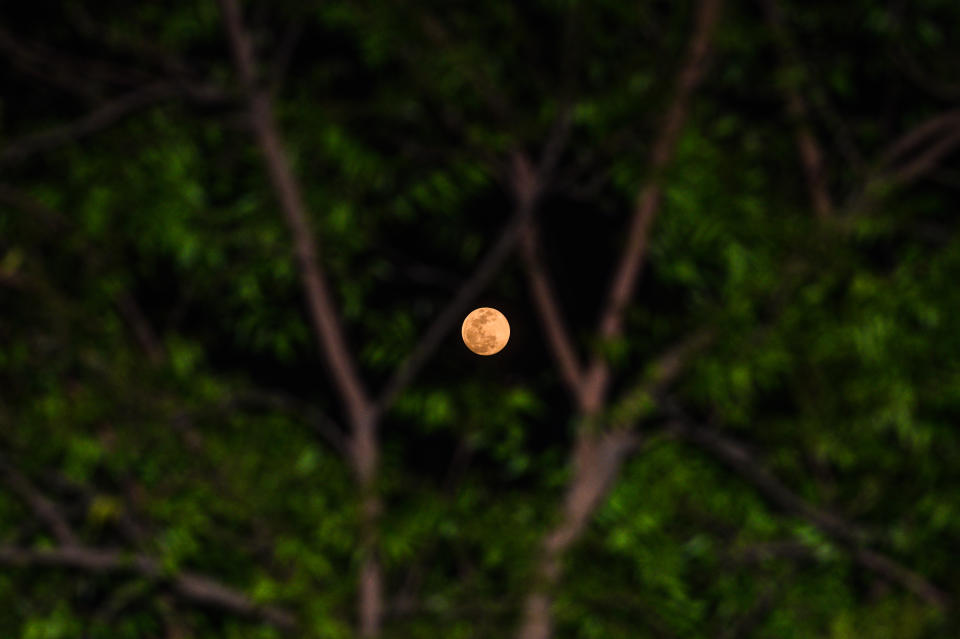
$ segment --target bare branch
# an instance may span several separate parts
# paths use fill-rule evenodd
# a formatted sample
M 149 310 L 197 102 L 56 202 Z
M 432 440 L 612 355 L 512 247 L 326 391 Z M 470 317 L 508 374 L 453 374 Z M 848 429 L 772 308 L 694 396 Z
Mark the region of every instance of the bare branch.
M 579 430 L 572 456 L 574 471 L 566 495 L 561 523 L 546 536 L 537 567 L 536 580 L 526 600 L 518 639 L 548 639 L 552 633 L 552 616 L 550 610 L 550 591 L 560 578 L 562 556 L 579 537 L 616 476 L 624 458 L 638 443 L 638 437 L 628 429 L 615 429 L 599 434 L 588 424 Z M 605 339 L 617 337 L 622 329 L 622 316 L 639 274 L 646 248 L 649 231 L 658 208 L 660 193 L 660 174 L 672 158 L 686 114 L 690 96 L 701 78 L 714 26 L 718 20 L 721 0 L 701 0 L 696 13 L 696 22 L 686 61 L 679 74 L 675 95 L 666 113 L 660 135 L 654 146 L 651 161 L 652 179 L 640 192 L 623 256 L 613 278 L 608 300 L 601 314 L 599 333 Z M 558 306 L 546 283 L 545 272 L 537 266 L 535 251 L 525 249 L 525 257 L 542 321 L 548 329 L 548 338 L 568 386 L 575 390 L 581 416 L 591 419 L 601 410 L 609 377 L 609 366 L 599 355 L 595 357 L 586 375 L 577 367 L 573 344 L 563 327 Z M 536 249 L 532 241 L 527 248 Z
M 960 96 L 960 84 L 946 79 L 937 78 L 933 70 L 928 69 L 913 55 L 909 49 L 904 28 L 909 22 L 903 14 L 903 9 L 910 3 L 902 2 L 891 3 L 891 24 L 894 28 L 892 34 L 895 39 L 894 50 L 887 52 L 893 60 L 916 86 L 934 96 L 950 102 L 955 102 Z
M 4 477 L 6 482 L 31 509 L 39 519 L 48 526 L 56 539 L 64 546 L 71 547 L 78 543 L 78 539 L 66 518 L 60 511 L 57 506 L 39 491 L 28 478 L 7 461 L 6 456 L 0 453 L 0 472 Z
M 129 293 L 123 292 L 116 296 L 116 304 L 121 314 L 132 329 L 138 344 L 153 364 L 160 364 L 165 358 L 164 349 L 153 328 L 134 298 Z
M 286 154 L 267 93 L 258 85 L 251 41 L 243 26 L 238 4 L 235 0 L 219 0 L 235 63 L 249 102 L 251 123 L 263 156 L 272 185 L 294 239 L 295 253 L 315 330 L 335 382 L 344 400 L 351 423 L 355 426 L 369 422 L 372 417 L 366 391 L 356 371 L 319 259 L 315 238 L 299 182 L 294 175 Z M 372 471 L 372 467 L 362 471 L 365 475 Z
M 300 184 L 294 174 L 284 147 L 268 93 L 258 82 L 251 39 L 244 28 L 237 0 L 218 0 L 236 67 L 248 101 L 250 121 L 273 188 L 293 237 L 295 254 L 315 333 L 345 407 L 352 431 L 350 458 L 357 476 L 361 494 L 361 559 L 359 597 L 360 637 L 375 637 L 379 635 L 383 614 L 383 579 L 376 555 L 377 521 L 381 507 L 374 488 L 379 452 L 376 430 L 378 418 L 376 408 L 358 374 L 319 260 L 317 246 Z
M 912 161 L 901 167 L 894 172 L 892 177 L 895 182 L 901 185 L 909 184 L 935 167 L 943 157 L 960 147 L 960 125 L 940 138 Z
M 615 338 L 622 333 L 623 315 L 638 280 L 646 253 L 650 231 L 659 209 L 661 190 L 661 174 L 672 159 L 689 107 L 690 98 L 703 76 L 714 29 L 719 19 L 721 0 L 701 0 L 696 11 L 696 23 L 685 62 L 679 73 L 673 98 L 667 110 L 650 158 L 651 178 L 639 194 L 627 237 L 627 242 L 615 273 L 599 323 L 599 336 L 603 339 Z M 591 363 L 587 379 L 589 399 L 592 410 L 598 410 L 609 381 L 609 368 L 598 354 Z
M 874 187 L 878 185 L 890 184 L 896 186 L 904 186 L 918 179 L 935 168 L 942 158 L 960 146 L 960 110 L 950 110 L 932 117 L 909 130 L 881 152 L 875 169 L 858 191 L 850 197 L 849 208 L 855 212 L 861 212 L 868 208 L 876 198 L 877 192 Z
M 826 181 L 826 175 L 821 148 L 815 137 L 811 126 L 806 103 L 795 85 L 782 82 L 780 86 L 789 116 L 793 121 L 798 154 L 805 174 L 811 202 L 818 217 L 825 219 L 832 216 L 834 207 Z M 763 0 L 761 4 L 765 12 L 767 23 L 771 29 L 784 66 L 796 68 L 800 66 L 785 28 L 783 16 L 776 0 Z
M 294 412 L 302 416 L 320 436 L 345 458 L 349 458 L 350 454 L 349 443 L 341 426 L 316 406 L 280 392 L 258 389 L 250 389 L 235 394 L 227 403 L 231 406 L 260 406 Z
M 928 603 L 939 608 L 945 608 L 951 605 L 950 597 L 924 577 L 890 558 L 877 552 L 867 549 L 853 549 L 854 557 L 858 563 L 878 574 L 891 582 L 898 583 L 906 589 Z
M 869 536 L 856 525 L 835 514 L 811 504 L 790 489 L 766 469 L 745 445 L 713 429 L 696 426 L 684 419 L 669 422 L 664 428 L 667 432 L 695 445 L 712 455 L 754 486 L 763 495 L 778 507 L 813 524 L 823 532 L 851 549 L 852 556 L 859 563 L 889 580 L 898 583 L 927 602 L 938 607 L 945 607 L 950 599 L 946 594 L 923 577 L 890 558 L 875 551 L 863 548 Z
M 653 363 L 648 373 L 631 389 L 623 393 L 622 397 L 614 403 L 609 412 L 609 421 L 614 428 L 632 428 L 646 408 L 654 406 L 658 397 L 679 377 L 693 358 L 702 351 L 713 341 L 714 333 L 711 329 L 701 329 L 686 336 L 680 341 L 666 349 Z
M 831 217 L 834 207 L 826 182 L 826 175 L 821 148 L 813 133 L 805 101 L 796 87 L 792 83 L 781 82 L 780 86 L 789 116 L 794 124 L 797 149 L 801 164 L 804 170 L 811 202 L 817 215 L 822 219 Z M 766 15 L 767 23 L 773 33 L 784 67 L 798 67 L 800 62 L 792 59 L 790 41 L 785 29 L 782 13 L 776 0 L 763 0 L 762 4 Z
M 616 430 L 601 434 L 583 430 L 579 433 L 573 454 L 574 464 L 574 475 L 568 487 L 561 521 L 545 539 L 533 588 L 526 598 L 521 627 L 518 639 L 548 639 L 552 633 L 552 615 L 550 611 L 550 590 L 560 577 L 562 558 L 576 540 L 581 536 L 596 508 L 608 491 L 619 471 L 620 467 L 627 455 L 639 445 L 640 440 L 634 433 L 624 430 Z
M 815 212 L 820 219 L 832 218 L 834 207 L 827 185 L 826 175 L 821 148 L 816 139 L 808 122 L 806 106 L 799 93 L 794 89 L 784 89 L 788 112 L 795 123 L 796 130 L 795 134 L 797 149 L 804 171 L 811 200 Z
M 0 154 L 0 167 L 22 161 L 32 156 L 88 136 L 110 126 L 134 112 L 147 108 L 172 97 L 177 93 L 175 87 L 165 82 L 159 82 L 134 91 L 106 103 L 75 121 L 35 134 L 8 143 Z
M 50 549 L 35 549 L 6 546 L 0 546 L 0 562 L 9 565 L 31 567 L 45 567 L 71 569 L 96 574 L 133 574 L 159 581 L 168 581 L 174 592 L 190 603 L 226 611 L 246 618 L 257 619 L 283 629 L 292 630 L 296 624 L 294 617 L 289 613 L 276 607 L 259 605 L 241 592 L 206 576 L 190 572 L 167 576 L 160 562 L 144 555 L 136 554 L 131 555 L 118 551 L 76 545 Z
M 493 114 L 502 121 L 511 121 L 511 115 L 507 99 L 492 80 L 473 66 L 466 64 L 461 64 L 461 70 L 465 78 L 473 85 L 478 97 L 485 102 Z M 436 47 L 449 51 L 453 50 L 455 39 L 435 15 L 424 13 L 420 17 L 421 27 L 424 33 Z M 452 55 L 459 58 L 454 50 Z
M 881 153 L 879 163 L 880 167 L 889 167 L 896 163 L 909 153 L 915 150 L 923 144 L 935 140 L 941 139 L 945 133 L 960 128 L 960 110 L 951 110 L 936 115 L 928 119 L 911 129 L 900 137 Z
M 772 610 L 778 593 L 783 587 L 783 582 L 765 585 L 757 599 L 748 611 L 717 635 L 719 639 L 736 639 L 750 636 L 764 621 Z
M 573 453 L 574 476 L 569 485 L 565 501 L 562 521 L 546 538 L 537 578 L 539 582 L 527 599 L 520 639 L 545 639 L 551 635 L 551 616 L 549 612 L 549 587 L 559 579 L 561 557 L 584 531 L 597 507 L 608 493 L 624 460 L 640 444 L 640 438 L 631 429 L 637 419 L 634 413 L 624 409 L 624 402 L 636 402 L 636 394 L 658 393 L 678 376 L 694 353 L 698 352 L 712 340 L 712 332 L 698 331 L 666 352 L 657 360 L 652 374 L 615 409 L 610 430 L 600 433 L 590 428 L 580 429 Z
M 518 202 L 515 212 L 497 240 L 482 259 L 468 280 L 459 287 L 456 294 L 429 326 L 420 340 L 404 361 L 394 372 L 386 384 L 376 403 L 376 414 L 382 414 L 389 410 L 398 396 L 412 381 L 454 327 L 471 301 L 485 288 L 514 248 L 523 227 L 530 218 L 533 210 L 532 203 Z
M 138 69 L 121 68 L 102 60 L 80 59 L 76 52 L 69 53 L 59 52 L 43 43 L 27 40 L 0 26 L 0 51 L 4 52 L 12 67 L 47 84 L 89 100 L 101 97 L 106 86 L 129 87 L 144 85 L 150 81 L 149 76 Z
M 763 466 L 747 446 L 713 429 L 696 426 L 685 420 L 670 421 L 665 427 L 666 432 L 694 444 L 710 453 L 753 484 L 761 493 L 784 509 L 811 522 L 826 533 L 845 542 L 859 544 L 867 539 L 866 533 L 837 516 L 810 504 L 787 487 L 768 471 Z
M 541 323 L 547 336 L 548 344 L 560 371 L 561 376 L 572 396 L 576 399 L 579 409 L 583 412 L 586 408 L 583 403 L 583 384 L 581 367 L 574 342 L 569 333 L 543 260 L 538 229 L 535 222 L 531 221 L 524 230 L 521 246 L 521 251 L 524 267 Z

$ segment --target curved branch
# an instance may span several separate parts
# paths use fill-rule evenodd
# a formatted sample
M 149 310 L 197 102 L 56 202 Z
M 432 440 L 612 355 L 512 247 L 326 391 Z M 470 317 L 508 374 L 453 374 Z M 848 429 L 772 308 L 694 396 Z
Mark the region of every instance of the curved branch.
M 794 125 L 797 150 L 805 175 L 811 202 L 818 217 L 824 219 L 832 217 L 834 206 L 828 188 L 822 150 L 813 132 L 806 103 L 796 87 L 782 82 L 781 89 L 788 114 Z M 790 38 L 786 31 L 782 14 L 776 0 L 763 0 L 762 3 L 766 16 L 767 23 L 773 33 L 784 66 L 799 66 Z
M 6 460 L 5 456 L 0 452 L 0 472 L 10 487 L 30 508 L 38 518 L 49 527 L 54 536 L 62 545 L 72 547 L 78 543 L 78 539 L 71 526 L 55 504 L 37 489 L 30 480 Z
M 576 399 L 582 413 L 586 408 L 583 403 L 583 388 L 581 367 L 574 343 L 567 327 L 543 260 L 540 239 L 537 226 L 532 220 L 524 230 L 521 245 L 521 252 L 524 268 L 538 313 L 539 318 L 547 337 L 547 341 L 568 390 Z
M 220 0 L 221 10 L 236 68 L 249 104 L 250 121 L 263 157 L 272 186 L 293 237 L 295 254 L 315 331 L 335 382 L 346 406 L 351 423 L 355 429 L 371 422 L 371 404 L 351 354 L 320 262 L 315 238 L 300 183 L 295 176 L 283 144 L 273 109 L 266 91 L 258 85 L 255 62 L 251 40 L 243 25 L 238 3 L 234 0 Z M 364 478 L 373 471 L 371 459 L 363 462 L 358 469 Z
M 134 574 L 153 580 L 168 582 L 175 593 L 191 603 L 222 610 L 244 617 L 263 621 L 282 629 L 291 630 L 297 625 L 292 614 L 276 607 L 259 605 L 243 593 L 201 574 L 185 572 L 170 576 L 165 576 L 161 561 L 139 554 L 129 555 L 117 550 L 103 549 L 75 545 L 50 549 L 34 549 L 0 545 L 0 563 L 16 566 L 72 569 L 95 574 Z
M 911 129 L 900 137 L 881 153 L 879 162 L 880 166 L 891 166 L 911 151 L 915 151 L 920 145 L 933 139 L 940 139 L 945 132 L 960 128 L 960 109 L 955 109 L 938 114 L 928 119 Z
M 476 298 L 487 285 L 513 249 L 524 225 L 531 215 L 533 207 L 518 205 L 516 211 L 499 237 L 480 262 L 476 269 L 467 281 L 460 286 L 455 296 L 436 317 L 427 329 L 418 343 L 400 366 L 394 371 L 377 400 L 375 412 L 380 415 L 389 410 L 398 396 L 413 380 L 460 319 L 463 312 L 471 301 Z
M 811 504 L 789 488 L 767 470 L 745 445 L 712 429 L 697 426 L 683 420 L 669 422 L 665 427 L 665 431 L 704 450 L 749 482 L 765 497 L 775 505 L 811 523 L 823 532 L 849 548 L 853 559 L 865 567 L 891 581 L 899 584 L 928 603 L 939 608 L 946 608 L 950 603 L 949 596 L 924 577 L 890 558 L 876 551 L 863 547 L 868 539 L 867 533 L 854 524 L 835 514 Z
M 177 88 L 167 82 L 159 82 L 134 91 L 108 102 L 76 120 L 66 124 L 10 142 L 0 152 L 0 166 L 16 163 L 43 152 L 51 150 L 61 145 L 81 139 L 108 127 L 125 117 L 139 110 L 150 107 L 177 94 Z
M 383 614 L 383 578 L 376 554 L 377 522 L 380 506 L 374 485 L 378 466 L 379 449 L 376 407 L 359 375 L 319 258 L 317 245 L 300 183 L 294 173 L 282 139 L 268 92 L 258 82 L 252 42 L 249 33 L 244 29 L 238 0 L 218 0 L 237 72 L 248 102 L 250 123 L 265 163 L 268 176 L 293 238 L 295 255 L 315 334 L 346 411 L 351 429 L 350 456 L 361 494 L 361 561 L 358 599 L 361 637 L 379 637 Z
M 691 97 L 703 77 L 714 30 L 719 19 L 721 0 L 701 0 L 696 12 L 696 23 L 690 42 L 686 60 L 680 71 L 672 100 L 668 107 L 650 158 L 650 180 L 641 190 L 637 200 L 627 237 L 627 242 L 612 280 L 607 300 L 600 317 L 598 332 L 601 340 L 619 337 L 623 327 L 623 316 L 638 280 L 646 254 L 650 231 L 660 207 L 662 173 L 673 158 L 682 128 L 685 123 Z M 599 354 L 593 358 L 588 375 L 586 392 L 592 411 L 598 411 L 609 382 L 609 367 Z

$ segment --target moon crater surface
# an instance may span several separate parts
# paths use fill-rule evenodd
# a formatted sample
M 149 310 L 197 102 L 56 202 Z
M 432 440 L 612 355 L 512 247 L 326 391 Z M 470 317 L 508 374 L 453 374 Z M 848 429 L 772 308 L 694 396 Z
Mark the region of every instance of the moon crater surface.
M 462 325 L 462 338 L 468 349 L 477 354 L 486 356 L 496 354 L 504 348 L 510 338 L 510 326 L 505 316 L 496 309 L 488 307 L 482 307 L 474 310 L 467 315 Z

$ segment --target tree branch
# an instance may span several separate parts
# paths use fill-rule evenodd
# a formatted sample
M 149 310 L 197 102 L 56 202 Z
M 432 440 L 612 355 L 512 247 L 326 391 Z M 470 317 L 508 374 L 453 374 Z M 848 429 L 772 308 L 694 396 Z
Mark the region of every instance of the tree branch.
M 585 412 L 582 371 L 574 342 L 570 335 L 556 297 L 543 259 L 539 234 L 536 223 L 531 220 L 524 230 L 521 245 L 521 252 L 524 268 L 538 313 L 539 318 L 547 337 L 547 341 L 568 390 L 575 399 L 581 412 Z
M 295 253 L 315 332 L 336 384 L 344 401 L 351 424 L 355 427 L 372 422 L 371 405 L 352 358 L 320 263 L 314 235 L 300 185 L 294 174 L 283 145 L 269 97 L 264 89 L 258 85 L 251 41 L 243 26 L 237 0 L 219 0 L 235 64 L 249 103 L 250 121 L 266 165 L 270 180 L 293 237 Z M 365 476 L 372 472 L 372 466 L 365 464 L 361 474 Z
M 228 400 L 228 405 L 243 407 L 257 406 L 282 410 L 297 413 L 309 422 L 314 431 L 326 441 L 340 454 L 346 459 L 349 459 L 350 453 L 349 443 L 342 428 L 338 424 L 319 408 L 292 396 L 270 390 L 254 389 L 249 389 L 237 393 Z
M 877 195 L 872 187 L 885 182 L 898 186 L 909 184 L 935 168 L 940 159 L 960 146 L 960 110 L 951 110 L 939 114 L 928 119 L 906 132 L 879 154 L 879 159 L 873 172 L 866 180 L 863 186 L 850 197 L 849 209 L 863 212 Z
M 54 503 L 45 496 L 34 486 L 30 480 L 6 460 L 5 456 L 0 452 L 0 471 L 11 488 L 33 511 L 37 517 L 47 525 L 54 536 L 62 545 L 70 547 L 74 546 L 78 543 L 78 539 L 69 523 Z
M 236 68 L 248 102 L 250 122 L 265 162 L 270 181 L 294 239 L 294 250 L 315 333 L 345 407 L 352 433 L 350 458 L 358 479 L 361 496 L 361 561 L 358 595 L 360 637 L 379 637 L 383 613 L 383 580 L 380 566 L 376 556 L 377 522 L 381 506 L 374 486 L 378 466 L 379 448 L 376 431 L 378 417 L 375 404 L 370 398 L 356 370 L 319 258 L 316 243 L 300 184 L 295 176 L 284 148 L 268 92 L 258 81 L 251 39 L 244 28 L 237 0 L 218 0 Z
M 696 23 L 685 62 L 679 73 L 673 98 L 667 110 L 650 158 L 651 178 L 639 194 L 627 237 L 627 242 L 611 283 L 607 301 L 601 314 L 598 332 L 602 340 L 618 337 L 622 331 L 623 315 L 638 279 L 646 253 L 650 231 L 659 209 L 662 173 L 673 157 L 682 127 L 685 122 L 691 96 L 702 79 L 714 29 L 719 19 L 721 0 L 701 0 L 696 11 Z M 609 367 L 598 354 L 592 361 L 587 378 L 588 400 L 593 411 L 598 411 L 609 382 Z
M 952 130 L 947 132 L 912 161 L 902 166 L 895 171 L 892 176 L 893 181 L 901 186 L 912 182 L 935 167 L 942 158 L 960 146 L 960 125 Z
M 460 319 L 463 312 L 471 301 L 486 287 L 513 249 L 525 225 L 531 217 L 534 209 L 534 204 L 532 200 L 518 200 L 514 214 L 498 238 L 482 259 L 469 279 L 459 287 L 455 296 L 435 318 L 403 363 L 397 368 L 387 382 L 376 403 L 375 413 L 381 415 L 390 409 L 398 396 L 412 381 Z
M 794 125 L 797 150 L 805 175 L 812 205 L 819 218 L 826 219 L 832 216 L 834 207 L 827 184 L 822 150 L 813 133 L 806 104 L 795 85 L 786 81 L 782 81 L 780 87 L 788 114 Z M 786 32 L 782 11 L 775 0 L 762 0 L 767 23 L 773 34 L 784 67 L 799 68 L 799 61 L 794 59 L 789 37 Z
M 552 635 L 551 589 L 559 581 L 562 557 L 581 534 L 618 473 L 623 459 L 638 442 L 637 436 L 628 429 L 616 429 L 599 433 L 589 424 L 579 430 L 572 455 L 573 475 L 567 489 L 561 521 L 545 538 L 536 570 L 535 581 L 526 599 L 518 639 L 547 639 Z M 666 113 L 661 133 L 654 146 L 651 161 L 652 178 L 640 193 L 623 255 L 613 278 L 608 300 L 601 315 L 599 332 L 602 339 L 617 337 L 622 329 L 622 316 L 637 279 L 646 249 L 648 234 L 659 205 L 661 173 L 672 158 L 686 114 L 690 96 L 701 78 L 714 26 L 718 20 L 721 0 L 701 0 L 697 10 L 696 21 L 686 61 L 680 72 L 674 97 Z M 581 416 L 589 419 L 595 417 L 602 407 L 609 377 L 609 366 L 599 355 L 595 356 L 586 375 L 576 366 L 575 348 L 563 325 L 560 312 L 545 275 L 536 262 L 535 243 L 529 242 L 524 255 L 539 312 L 553 351 L 568 386 L 574 390 Z
M 165 360 L 165 351 L 155 331 L 132 295 L 126 292 L 121 292 L 115 298 L 118 309 L 133 331 L 135 339 L 152 364 L 157 365 Z
M 960 110 L 951 110 L 936 115 L 928 119 L 911 129 L 900 137 L 881 153 L 879 163 L 881 167 L 891 166 L 910 152 L 914 151 L 924 143 L 943 138 L 944 133 L 960 128 Z
M 296 624 L 294 617 L 288 612 L 275 607 L 258 605 L 243 593 L 203 575 L 187 572 L 166 576 L 161 562 L 141 554 L 129 555 L 117 550 L 108 550 L 75 545 L 50 549 L 33 549 L 8 546 L 0 546 L 0 562 L 9 565 L 29 567 L 44 567 L 72 569 L 95 574 L 134 574 L 154 580 L 167 581 L 174 592 L 191 603 L 222 610 L 247 618 L 258 619 L 282 629 L 292 630 Z
M 149 76 L 138 69 L 131 69 L 119 67 L 103 60 L 80 59 L 76 52 L 64 53 L 36 41 L 31 42 L 15 35 L 10 31 L 0 26 L 0 51 L 4 52 L 12 67 L 45 83 L 90 100 L 101 96 L 105 86 L 128 87 L 142 85 L 150 80 Z
M 563 556 L 584 531 L 594 511 L 613 483 L 625 458 L 639 443 L 639 437 L 628 430 L 616 430 L 601 434 L 586 430 L 579 433 L 573 453 L 573 476 L 568 487 L 561 521 L 545 538 L 534 584 L 526 599 L 518 639 L 547 639 L 552 635 L 551 590 L 560 578 Z
M 769 472 L 745 445 L 712 429 L 696 426 L 684 419 L 668 422 L 665 431 L 699 447 L 727 466 L 755 487 L 761 494 L 778 507 L 809 522 L 826 534 L 851 549 L 852 557 L 860 564 L 890 580 L 899 584 L 928 603 L 941 608 L 948 606 L 949 597 L 942 591 L 922 576 L 888 557 L 863 547 L 868 540 L 868 535 L 854 524 L 833 513 L 812 505 L 790 489 Z
M 623 393 L 610 409 L 608 421 L 615 428 L 629 428 L 639 420 L 647 408 L 655 405 L 657 399 L 681 374 L 693 358 L 707 347 L 714 340 L 714 332 L 710 329 L 702 329 L 693 332 L 665 350 L 654 361 L 648 373 L 631 389 Z
M 7 144 L 0 154 L 0 167 L 23 161 L 34 155 L 51 150 L 61 145 L 81 139 L 108 127 L 134 112 L 152 106 L 177 94 L 176 88 L 167 82 L 158 82 L 136 90 L 106 103 L 75 121 L 15 140 Z

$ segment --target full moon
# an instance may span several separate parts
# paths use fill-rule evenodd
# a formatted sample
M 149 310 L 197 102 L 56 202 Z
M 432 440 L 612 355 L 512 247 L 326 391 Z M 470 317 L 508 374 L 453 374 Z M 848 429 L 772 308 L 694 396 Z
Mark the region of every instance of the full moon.
M 486 356 L 496 354 L 504 348 L 510 338 L 510 326 L 505 316 L 499 311 L 493 308 L 482 307 L 474 310 L 467 315 L 462 325 L 462 337 L 465 344 L 471 351 L 477 354 Z

